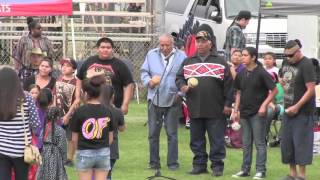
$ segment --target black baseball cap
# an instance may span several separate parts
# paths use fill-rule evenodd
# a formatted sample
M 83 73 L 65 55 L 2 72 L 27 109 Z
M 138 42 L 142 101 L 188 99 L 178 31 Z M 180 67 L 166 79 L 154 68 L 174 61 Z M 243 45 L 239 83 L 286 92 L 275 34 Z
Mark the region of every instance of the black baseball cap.
M 251 13 L 252 12 L 243 10 L 239 12 L 237 16 L 238 21 L 239 20 L 243 18 L 247 20 L 250 19 L 251 19 Z

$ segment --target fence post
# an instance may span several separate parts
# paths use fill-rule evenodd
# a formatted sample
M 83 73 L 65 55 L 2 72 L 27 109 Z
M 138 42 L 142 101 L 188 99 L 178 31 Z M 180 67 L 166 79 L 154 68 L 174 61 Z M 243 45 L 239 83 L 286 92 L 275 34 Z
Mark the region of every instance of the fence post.
M 67 25 L 66 16 L 62 16 L 62 28 L 63 44 L 63 48 L 62 53 L 63 51 L 63 57 L 66 57 L 67 48 L 67 44 L 68 42 L 66 33 L 67 27 Z

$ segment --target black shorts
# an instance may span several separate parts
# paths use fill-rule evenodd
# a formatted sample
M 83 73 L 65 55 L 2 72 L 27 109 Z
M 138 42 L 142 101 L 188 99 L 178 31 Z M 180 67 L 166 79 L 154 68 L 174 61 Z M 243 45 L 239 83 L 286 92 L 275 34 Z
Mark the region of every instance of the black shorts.
M 281 138 L 281 149 L 282 161 L 284 164 L 299 165 L 303 165 L 301 166 L 312 164 L 313 152 L 313 125 L 314 123 L 312 115 L 306 115 L 301 113 L 296 116 L 292 117 L 288 117 L 287 114 L 284 114 L 282 123 Z

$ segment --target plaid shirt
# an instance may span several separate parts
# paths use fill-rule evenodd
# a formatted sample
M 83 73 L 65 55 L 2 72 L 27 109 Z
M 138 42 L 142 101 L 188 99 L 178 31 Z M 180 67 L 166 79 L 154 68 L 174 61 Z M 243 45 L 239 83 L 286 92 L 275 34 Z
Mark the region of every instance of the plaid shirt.
M 30 61 L 29 57 L 28 57 L 32 49 L 33 48 L 38 47 L 44 52 L 46 52 L 48 57 L 51 58 L 53 57 L 53 49 L 51 41 L 46 37 L 42 36 L 41 36 L 39 40 L 36 41 L 39 41 L 35 43 L 35 39 L 34 41 L 29 33 L 28 35 L 22 36 L 19 41 L 17 46 L 16 51 L 14 56 L 16 61 L 16 69 L 19 70 L 24 66 L 25 67 L 30 67 Z
M 246 40 L 241 28 L 240 25 L 236 23 L 232 26 L 228 28 L 226 35 L 225 50 L 226 56 L 226 60 L 229 61 L 231 60 L 231 48 L 241 49 L 245 48 L 246 42 Z

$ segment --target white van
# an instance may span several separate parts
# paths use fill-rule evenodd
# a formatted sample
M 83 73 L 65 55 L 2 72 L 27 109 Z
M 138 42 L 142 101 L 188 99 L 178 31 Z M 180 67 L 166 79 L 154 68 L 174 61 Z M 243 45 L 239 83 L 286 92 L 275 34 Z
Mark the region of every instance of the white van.
M 217 47 L 218 51 L 222 51 L 225 40 L 227 27 L 228 28 L 240 10 L 248 10 L 253 14 L 249 24 L 244 31 L 247 38 L 247 46 L 255 46 L 256 40 L 258 21 L 259 0 L 167 0 L 165 17 L 166 23 L 166 32 L 179 32 L 185 22 L 188 18 L 190 14 L 194 14 L 194 22 L 199 21 L 201 24 L 206 23 L 210 25 L 214 31 L 217 41 Z M 277 59 L 282 60 L 283 58 L 283 49 L 287 40 L 287 17 L 268 17 L 264 16 L 261 20 L 259 51 L 260 58 L 262 53 L 270 51 L 276 54 Z

